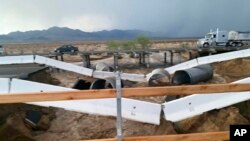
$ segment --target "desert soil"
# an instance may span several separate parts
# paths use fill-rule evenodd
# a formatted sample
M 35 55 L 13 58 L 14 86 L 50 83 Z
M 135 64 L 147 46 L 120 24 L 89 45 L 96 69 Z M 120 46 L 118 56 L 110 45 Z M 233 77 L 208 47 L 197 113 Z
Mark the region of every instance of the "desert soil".
M 7 118 L 17 114 L 22 115 L 28 109 L 37 109 L 42 111 L 49 119 L 48 124 L 51 126 L 46 130 L 33 130 L 28 128 L 27 134 L 33 139 L 40 141 L 58 141 L 56 140 L 67 141 L 85 139 L 89 139 L 108 138 L 116 136 L 116 119 L 113 117 L 98 116 L 74 112 L 56 108 L 43 108 L 25 104 L 17 105 L 12 105 L 0 106 L 0 116 Z M 229 124 L 250 123 L 250 113 L 245 113 L 246 110 L 242 110 L 242 105 L 236 105 L 218 110 L 214 110 L 192 118 L 176 123 L 172 123 L 164 120 L 163 115 L 161 118 L 161 124 L 157 126 L 123 119 L 123 130 L 124 136 L 160 135 L 164 135 L 182 133 L 188 133 L 214 131 L 219 131 L 228 130 Z M 228 83 L 250 76 L 250 72 L 248 71 L 250 68 L 250 59 L 237 59 L 213 64 L 214 72 L 214 78 L 205 83 Z M 71 72 L 53 70 L 53 71 L 46 73 L 46 76 L 42 78 L 40 77 L 31 78 L 35 81 L 53 84 L 68 87 L 72 87 L 78 79 L 83 79 L 91 82 L 95 79 L 76 74 Z M 7 51 L 11 53 L 24 53 L 39 52 L 44 53 L 53 51 L 53 49 L 65 43 L 54 43 L 52 44 L 13 44 L 5 45 Z M 122 64 L 126 64 L 122 71 L 130 73 L 141 73 L 146 74 L 155 69 L 153 66 L 149 68 L 136 66 L 138 63 L 138 59 L 132 59 L 127 55 L 123 55 L 123 58 L 118 61 Z M 73 44 L 79 47 L 80 51 L 103 50 L 106 48 L 105 43 L 101 42 L 93 43 L 74 42 Z M 154 43 L 152 47 L 156 48 L 187 46 L 194 47 L 195 42 L 181 41 L 183 42 L 174 41 L 170 42 L 162 42 Z M 100 62 L 105 62 L 112 65 L 113 59 L 109 57 L 104 57 L 94 56 L 95 59 L 92 63 L 93 66 Z M 78 56 L 65 56 L 65 60 L 74 64 L 81 65 L 81 58 Z M 164 101 L 165 97 L 150 97 L 146 98 L 135 98 L 141 100 L 159 103 Z M 152 54 L 151 57 L 150 62 L 155 63 L 163 62 L 163 54 Z M 128 83 L 130 87 L 142 87 L 147 86 L 147 83 Z M 180 60 L 176 55 L 175 62 L 183 61 L 188 57 L 184 56 Z M 159 65 L 158 67 L 164 68 L 164 65 Z M 100 61 L 97 57 L 102 58 Z M 0 125 L 0 133 L 2 127 Z M 131 65 L 132 62 L 136 65 Z M 44 76 L 45 74 L 39 74 Z M 249 112 L 250 105 L 248 109 Z

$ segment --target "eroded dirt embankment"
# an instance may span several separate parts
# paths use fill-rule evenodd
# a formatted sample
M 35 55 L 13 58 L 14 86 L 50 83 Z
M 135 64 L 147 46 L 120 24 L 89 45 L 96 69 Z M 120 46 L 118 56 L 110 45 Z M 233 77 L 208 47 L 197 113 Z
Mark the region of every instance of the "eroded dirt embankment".
M 27 140 L 50 141 L 54 141 L 56 140 L 65 141 L 83 139 L 106 138 L 116 136 L 116 127 L 115 125 L 116 121 L 114 117 L 108 117 L 91 115 L 74 112 L 56 108 L 42 108 L 30 105 L 23 104 L 21 105 L 7 105 L 7 110 L 5 106 L 0 105 L 0 118 L 5 120 L 1 120 L 0 133 L 0 140 L 2 139 L 1 135 L 5 134 L 7 129 L 11 128 L 11 133 L 15 134 L 19 131 Z M 181 133 L 188 133 L 212 131 L 219 131 L 228 130 L 229 124 L 249 123 L 250 107 L 245 106 L 250 102 L 245 102 L 233 106 L 218 110 L 214 110 L 195 117 L 174 124 L 166 121 L 162 117 L 160 126 L 147 124 L 126 120 L 123 123 L 123 128 L 124 136 L 154 135 L 161 135 Z M 215 74 L 213 79 L 205 83 L 227 83 L 241 79 L 250 76 L 250 60 L 246 59 L 239 59 L 235 60 L 217 63 L 213 64 Z M 39 129 L 34 130 L 23 123 L 24 113 L 28 110 L 37 110 L 42 111 L 43 115 L 47 117 L 44 124 L 48 124 L 49 128 L 46 130 Z M 90 80 L 93 80 L 73 73 L 63 71 L 59 73 L 55 72 L 50 73 L 54 80 L 49 82 L 64 86 L 71 87 L 77 79 L 81 78 Z M 158 102 L 165 98 L 153 98 L 140 99 L 142 100 Z M 151 71 L 150 69 L 140 69 L 135 69 L 134 72 L 138 73 L 139 72 L 147 73 Z M 136 86 L 145 86 L 147 85 L 142 83 L 138 84 L 131 83 L 131 87 Z M 12 136 L 7 139 L 14 141 L 16 139 Z M 39 77 L 35 77 L 34 79 L 36 82 Z M 17 122 L 13 122 L 13 116 Z M 130 68 L 129 72 L 133 72 Z M 6 128 L 6 124 L 8 124 L 8 128 Z M 45 79 L 51 79 L 50 77 Z M 20 126 L 16 125 L 20 124 Z M 19 127 L 21 128 L 14 128 Z

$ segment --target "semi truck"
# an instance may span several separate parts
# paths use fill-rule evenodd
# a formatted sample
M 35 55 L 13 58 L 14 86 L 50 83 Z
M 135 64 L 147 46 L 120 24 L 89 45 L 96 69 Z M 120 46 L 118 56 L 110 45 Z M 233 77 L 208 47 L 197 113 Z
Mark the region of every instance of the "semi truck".
M 220 46 L 229 47 L 240 47 L 246 45 L 248 45 L 248 43 L 250 40 L 250 32 L 231 31 L 219 31 L 219 29 L 215 30 L 217 31 L 210 31 L 210 32 L 206 34 L 205 38 L 202 38 L 197 41 L 197 46 L 200 47 L 205 47 L 203 48 L 212 47 Z

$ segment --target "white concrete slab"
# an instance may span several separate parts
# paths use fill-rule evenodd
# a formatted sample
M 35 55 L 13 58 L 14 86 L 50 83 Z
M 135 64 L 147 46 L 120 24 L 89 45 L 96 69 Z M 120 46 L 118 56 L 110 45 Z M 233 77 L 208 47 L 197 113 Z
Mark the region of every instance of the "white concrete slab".
M 79 112 L 99 115 L 112 116 L 116 116 L 116 98 L 108 98 L 106 99 L 98 99 L 84 100 L 64 101 L 60 101 L 38 102 L 31 102 L 27 103 L 37 105 L 48 107 L 52 106 L 53 107 L 63 108 L 67 110 L 75 111 Z M 122 98 L 122 117 L 128 119 L 141 122 L 155 124 L 159 125 L 160 121 L 161 105 L 159 104 L 126 98 Z M 34 92 L 41 92 L 58 91 L 73 90 L 73 89 L 62 87 L 45 84 L 34 82 L 24 80 L 12 79 L 10 84 L 11 88 L 9 94 L 27 93 Z M 0 81 L 1 85 L 0 86 L 0 94 L 4 94 L 8 93 L 8 87 L 9 83 L 8 78 L 2 79 L 1 77 Z
M 99 115 L 112 116 L 116 116 L 116 99 L 114 98 L 106 98 L 108 99 L 82 100 L 66 101 L 46 102 L 35 102 L 29 104 L 33 104 L 47 107 L 51 106 L 54 107 L 63 108 L 67 110 L 79 112 L 92 114 Z M 122 98 L 122 116 L 123 118 L 141 122 L 159 125 L 160 121 L 161 105 L 159 104 L 147 102 L 136 100 L 124 98 Z
M 88 76 L 92 76 L 93 72 L 93 70 L 92 69 L 86 68 L 79 66 L 73 64 L 60 61 L 44 57 L 36 55 L 35 58 L 35 63 L 41 64 L 45 64 L 45 65 L 57 68 L 64 70 L 65 70 L 81 74 Z
M 217 94 L 219 93 L 209 94 L 196 94 L 184 97 L 179 99 L 164 103 L 163 105 L 163 109 L 165 117 L 165 119 L 170 121 L 175 122 L 189 118 L 203 113 L 214 109 L 218 109 L 232 105 L 240 102 L 245 101 L 250 99 L 250 92 L 228 92 L 230 93 Z M 236 83 L 250 83 L 250 76 L 249 78 L 243 79 L 239 81 L 233 82 Z
M 11 64 L 22 64 L 27 63 L 25 64 L 29 63 L 33 63 L 34 61 L 34 56 L 32 55 L 24 55 L 22 56 L 1 56 L 0 59 L 0 65 Z

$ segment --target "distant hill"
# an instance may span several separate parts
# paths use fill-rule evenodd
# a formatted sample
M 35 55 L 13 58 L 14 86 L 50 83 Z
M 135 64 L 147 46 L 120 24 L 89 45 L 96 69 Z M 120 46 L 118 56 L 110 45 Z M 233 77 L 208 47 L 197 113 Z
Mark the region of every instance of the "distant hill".
M 87 40 L 100 40 L 121 39 L 132 39 L 136 37 L 142 35 L 149 36 L 153 35 L 150 32 L 138 30 L 117 30 L 119 29 L 109 31 L 105 30 L 96 32 L 85 32 L 78 29 L 72 29 L 65 27 L 52 27 L 46 30 L 37 30 L 22 32 L 18 31 L 16 32 L 12 32 L 6 35 L 0 35 L 0 43 L 13 42 L 40 42 L 61 41 L 71 41 L 78 40 L 76 41 Z

